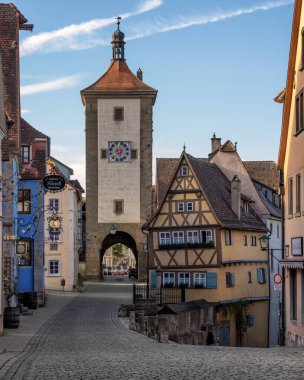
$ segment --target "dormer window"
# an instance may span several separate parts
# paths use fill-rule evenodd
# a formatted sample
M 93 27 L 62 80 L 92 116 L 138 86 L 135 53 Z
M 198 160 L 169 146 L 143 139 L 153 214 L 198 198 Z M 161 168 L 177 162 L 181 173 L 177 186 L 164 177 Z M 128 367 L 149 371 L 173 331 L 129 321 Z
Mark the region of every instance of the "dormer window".
M 244 212 L 247 213 L 251 212 L 250 211 L 250 203 L 248 202 L 244 202 L 243 209 L 244 207 Z
M 182 165 L 181 168 L 181 176 L 188 176 L 188 166 L 184 165 Z

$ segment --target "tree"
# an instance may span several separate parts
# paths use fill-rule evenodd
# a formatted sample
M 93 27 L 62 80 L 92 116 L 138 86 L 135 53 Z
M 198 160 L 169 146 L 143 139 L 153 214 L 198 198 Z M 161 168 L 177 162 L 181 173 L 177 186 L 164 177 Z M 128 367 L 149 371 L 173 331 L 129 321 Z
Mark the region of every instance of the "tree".
M 120 260 L 124 255 L 123 256 L 122 249 L 122 244 L 118 243 L 113 246 L 113 260 L 116 261 Z

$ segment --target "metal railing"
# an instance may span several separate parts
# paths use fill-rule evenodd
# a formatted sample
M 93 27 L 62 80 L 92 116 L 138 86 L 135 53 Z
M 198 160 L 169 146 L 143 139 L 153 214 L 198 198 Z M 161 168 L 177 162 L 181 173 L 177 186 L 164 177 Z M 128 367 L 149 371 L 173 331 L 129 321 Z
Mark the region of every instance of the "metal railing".
M 172 288 L 166 287 L 154 288 L 150 288 L 146 285 L 138 284 L 133 284 L 133 304 L 148 303 L 153 303 L 161 305 L 168 304 L 176 304 L 181 302 L 185 302 L 185 288 Z

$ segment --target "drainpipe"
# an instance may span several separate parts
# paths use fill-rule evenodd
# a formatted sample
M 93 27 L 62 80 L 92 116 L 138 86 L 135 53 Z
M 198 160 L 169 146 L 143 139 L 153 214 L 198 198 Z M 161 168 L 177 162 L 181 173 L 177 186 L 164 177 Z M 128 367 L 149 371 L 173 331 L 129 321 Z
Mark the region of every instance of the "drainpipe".
M 280 191 L 280 196 L 282 215 L 282 257 L 280 258 L 284 259 L 285 234 L 285 200 L 284 173 L 282 168 L 280 171 L 280 185 L 279 183 Z M 285 305 L 285 276 L 286 272 L 284 267 L 282 267 L 282 295 L 281 316 L 281 328 L 279 334 L 280 332 L 280 344 L 281 346 L 285 346 L 285 312 L 286 314 Z

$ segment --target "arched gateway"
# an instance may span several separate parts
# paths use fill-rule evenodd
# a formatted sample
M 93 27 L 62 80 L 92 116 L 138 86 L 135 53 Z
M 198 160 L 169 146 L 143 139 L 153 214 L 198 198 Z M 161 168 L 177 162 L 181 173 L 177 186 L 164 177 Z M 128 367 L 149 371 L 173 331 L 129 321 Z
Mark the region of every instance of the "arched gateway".
M 157 91 L 145 84 L 142 80 L 142 72 L 139 68 L 136 76 L 130 70 L 125 61 L 124 34 L 120 29 L 120 18 L 118 18 L 117 29 L 112 36 L 112 59 L 108 70 L 92 85 L 81 91 L 82 101 L 85 106 L 86 160 L 86 274 L 89 279 L 99 279 L 102 255 L 103 250 L 114 241 L 130 247 L 136 256 L 138 277 L 142 281 L 146 276 L 147 254 L 144 248 L 146 237 L 142 232 L 141 227 L 151 215 L 152 187 L 152 109 L 156 99 Z M 113 225 L 118 232 L 110 237 L 110 230 Z
M 111 247 L 116 244 L 121 244 L 131 249 L 132 252 L 135 258 L 136 262 L 138 262 L 138 252 L 137 248 L 136 243 L 132 236 L 127 233 L 123 231 L 118 231 L 114 234 L 109 233 L 102 242 L 102 246 L 100 250 L 100 263 L 102 263 L 105 252 Z M 100 266 L 100 278 L 104 277 Z

